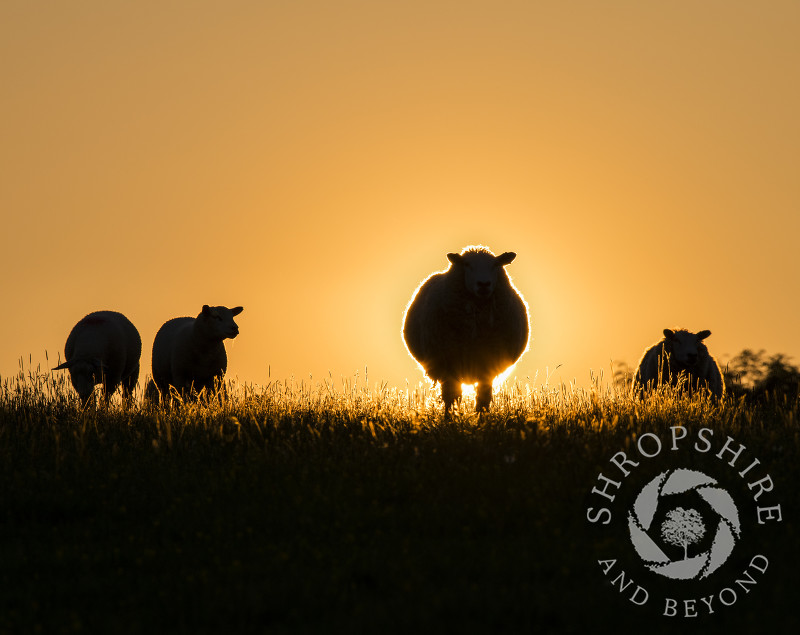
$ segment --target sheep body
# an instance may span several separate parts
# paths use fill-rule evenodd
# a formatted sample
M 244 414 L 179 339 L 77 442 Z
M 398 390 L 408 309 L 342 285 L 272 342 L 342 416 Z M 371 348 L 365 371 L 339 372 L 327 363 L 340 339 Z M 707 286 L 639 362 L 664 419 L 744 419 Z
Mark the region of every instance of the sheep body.
M 223 378 L 227 368 L 227 357 L 223 340 L 236 337 L 240 330 L 232 318 L 242 312 L 242 307 L 229 308 L 222 306 L 211 307 L 205 304 L 197 318 L 182 317 L 169 320 L 161 326 L 154 340 L 152 356 L 152 375 L 158 390 L 164 395 L 168 394 L 170 385 L 182 393 L 200 392 L 204 387 L 209 394 L 214 390 L 215 381 Z
M 645 351 L 639 364 L 633 383 L 635 394 L 644 395 L 645 391 L 654 388 L 660 384 L 683 385 L 691 391 L 707 388 L 714 397 L 721 398 L 724 393 L 724 385 L 719 367 L 703 342 L 712 333 L 707 329 L 694 334 L 684 329 L 676 330 L 664 329 L 665 338 Z
M 476 409 L 480 411 L 488 408 L 492 398 L 492 381 L 519 359 L 528 346 L 529 320 L 527 305 L 509 279 L 504 267 L 515 259 L 516 254 L 508 252 L 496 257 L 487 248 L 467 247 L 459 254 L 451 253 L 447 255 L 451 265 L 448 270 L 432 274 L 420 284 L 405 312 L 403 334 L 408 351 L 432 380 L 441 382 L 446 414 L 461 395 L 461 383 L 478 383 Z
M 111 311 L 98 311 L 86 315 L 72 329 L 65 343 L 65 362 L 52 370 L 68 369 L 73 387 L 85 405 L 93 393 L 95 385 L 102 384 L 107 401 L 121 383 L 124 398 L 129 399 L 138 380 L 142 345 L 139 333 L 129 319 L 119 312 Z

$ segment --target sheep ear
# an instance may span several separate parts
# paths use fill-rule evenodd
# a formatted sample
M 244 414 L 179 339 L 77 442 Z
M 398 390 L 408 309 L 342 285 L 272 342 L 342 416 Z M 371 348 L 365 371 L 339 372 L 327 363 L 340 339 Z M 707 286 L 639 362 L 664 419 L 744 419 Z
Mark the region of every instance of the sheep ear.
M 505 266 L 511 263 L 516 257 L 516 253 L 512 252 L 506 252 L 496 257 L 495 258 L 495 266 Z
M 461 264 L 462 260 L 462 256 L 456 253 L 448 253 L 447 258 L 449 262 L 455 265 Z
M 56 370 L 69 369 L 73 362 L 69 361 L 65 361 L 65 362 L 52 369 L 52 370 Z
M 697 333 L 697 338 L 700 342 L 701 341 L 705 339 L 711 335 L 711 331 L 709 330 L 704 330 Z
M 672 330 L 668 329 L 664 329 L 663 332 L 664 336 L 668 339 L 672 339 L 674 337 L 674 333 Z
M 210 314 L 210 309 L 209 305 L 203 305 L 202 310 L 202 315 L 207 316 Z
M 235 316 L 239 314 L 243 311 L 243 307 L 241 306 L 237 306 L 239 307 L 232 308 L 231 311 L 233 316 Z

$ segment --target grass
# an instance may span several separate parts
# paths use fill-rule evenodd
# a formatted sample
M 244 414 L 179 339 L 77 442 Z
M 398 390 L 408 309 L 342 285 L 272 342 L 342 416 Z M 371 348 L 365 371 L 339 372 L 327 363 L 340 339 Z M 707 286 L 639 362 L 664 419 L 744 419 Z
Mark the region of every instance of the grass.
M 0 633 L 429 632 L 491 633 L 631 631 L 669 632 L 694 627 L 706 633 L 795 632 L 800 625 L 795 609 L 798 593 L 793 568 L 799 557 L 794 515 L 798 505 L 798 403 L 786 401 L 759 406 L 684 398 L 665 390 L 644 403 L 597 385 L 589 391 L 514 384 L 497 393 L 490 414 L 480 418 L 464 410 L 445 422 L 433 391 L 422 386 L 402 391 L 356 379 L 341 384 L 276 382 L 263 387 L 228 385 L 228 398 L 165 409 L 137 401 L 125 407 L 116 396 L 109 406 L 81 410 L 65 374 L 23 373 L 2 382 L 0 399 Z M 660 579 L 637 562 L 623 522 L 603 527 L 587 522 L 587 507 L 603 503 L 590 493 L 600 472 L 610 475 L 609 460 L 620 449 L 635 457 L 637 439 L 651 431 L 668 443 L 670 426 L 713 429 L 715 449 L 728 434 L 760 460 L 774 481 L 773 499 L 782 505 L 783 521 L 760 527 L 750 513 L 752 493 L 745 480 L 734 476 L 724 481 L 742 513 L 742 544 L 709 585 Z M 756 549 L 770 554 L 770 569 L 733 606 L 696 618 L 664 618 L 655 598 L 708 593 L 732 583 Z M 616 503 L 627 509 L 639 488 L 661 470 L 681 465 L 726 474 L 722 460 L 683 449 L 640 461 Z M 638 608 L 616 589 L 597 561 L 611 557 L 651 593 L 654 603 Z

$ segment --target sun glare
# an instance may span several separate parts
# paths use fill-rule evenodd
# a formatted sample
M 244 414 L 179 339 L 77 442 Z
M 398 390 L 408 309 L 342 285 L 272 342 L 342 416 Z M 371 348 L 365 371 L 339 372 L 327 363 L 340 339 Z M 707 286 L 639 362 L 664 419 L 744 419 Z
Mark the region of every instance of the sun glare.
M 514 363 L 507 369 L 497 376 L 493 381 L 493 388 L 497 388 L 505 382 L 514 370 L 518 364 Z M 527 353 L 527 346 L 526 351 Z
M 516 363 L 515 363 L 495 378 L 492 383 L 493 390 L 497 390 L 508 378 L 516 367 Z M 476 388 L 477 382 L 474 384 L 461 383 L 462 396 L 474 396 L 476 393 Z

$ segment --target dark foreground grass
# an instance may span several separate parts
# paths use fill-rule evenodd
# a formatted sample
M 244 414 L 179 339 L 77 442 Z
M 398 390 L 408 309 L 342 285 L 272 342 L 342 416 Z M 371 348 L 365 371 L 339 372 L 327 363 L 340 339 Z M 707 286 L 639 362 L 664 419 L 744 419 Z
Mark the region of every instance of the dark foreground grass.
M 426 392 L 400 393 L 381 387 L 271 385 L 264 389 L 234 388 L 232 398 L 205 406 L 190 404 L 169 411 L 140 404 L 81 411 L 61 378 L 35 375 L 5 382 L 0 397 L 0 633 L 192 633 L 613 632 L 696 630 L 709 633 L 798 632 L 798 547 L 794 512 L 798 505 L 798 404 L 773 404 L 760 408 L 665 397 L 642 404 L 599 391 L 572 393 L 515 387 L 500 395 L 488 417 L 460 414 L 445 423 Z M 635 557 L 622 519 L 604 527 L 587 521 L 587 507 L 603 507 L 603 500 L 590 493 L 601 471 L 610 476 L 609 458 L 622 449 L 640 463 L 618 503 L 629 508 L 634 494 L 659 470 L 682 466 L 723 473 L 724 461 L 713 456 L 728 435 L 746 447 L 747 457 L 757 457 L 774 480 L 774 490 L 762 498 L 781 505 L 783 521 L 759 526 L 752 514 L 752 491 L 739 476 L 725 481 L 742 514 L 742 541 L 710 586 L 664 579 L 646 570 Z M 714 592 L 727 585 L 739 589 L 737 603 L 694 618 L 663 617 L 663 598 Z M 692 437 L 703 426 L 713 430 L 714 453 L 669 452 L 669 427 L 684 425 Z M 597 560 L 611 558 L 651 594 L 645 606 L 636 605 L 602 571 Z M 755 553 L 769 554 L 769 569 L 744 591 L 733 583 Z M 636 440 L 649 430 L 664 439 L 664 450 L 651 460 L 636 455 Z

